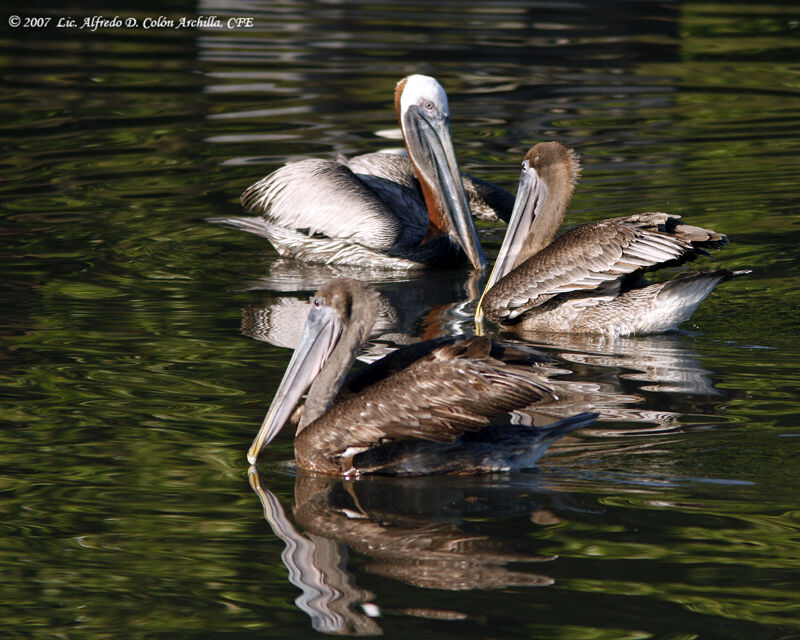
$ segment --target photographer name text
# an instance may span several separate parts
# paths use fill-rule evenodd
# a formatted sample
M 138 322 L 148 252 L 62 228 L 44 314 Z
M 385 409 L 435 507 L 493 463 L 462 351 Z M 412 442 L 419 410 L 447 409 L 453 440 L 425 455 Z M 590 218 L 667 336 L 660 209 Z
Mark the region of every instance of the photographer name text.
M 245 29 L 255 27 L 254 17 L 234 17 L 222 19 L 215 15 L 206 16 L 171 18 L 164 16 L 139 18 L 118 16 L 106 17 L 101 15 L 79 18 L 74 18 L 69 16 L 55 17 L 35 17 L 11 15 L 7 21 L 10 26 L 16 28 L 46 28 L 50 27 L 94 31 L 101 29 L 137 28 L 148 29 Z

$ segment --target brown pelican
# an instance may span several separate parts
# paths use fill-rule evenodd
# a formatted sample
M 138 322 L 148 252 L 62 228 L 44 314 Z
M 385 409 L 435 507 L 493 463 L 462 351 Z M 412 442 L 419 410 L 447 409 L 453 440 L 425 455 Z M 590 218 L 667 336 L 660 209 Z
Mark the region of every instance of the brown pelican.
M 570 201 L 580 168 L 575 151 L 560 143 L 550 142 L 534 145 L 525 156 L 516 200 L 504 241 L 476 312 L 476 321 L 480 322 L 484 316 L 506 327 L 524 331 L 536 331 L 628 335 L 664 332 L 688 319 L 699 304 L 719 283 L 751 270 L 721 270 L 683 273 L 665 282 L 650 284 L 643 277 L 644 272 L 666 266 L 680 265 L 728 243 L 726 235 L 682 223 L 677 216 L 660 213 L 645 213 L 581 225 L 554 239 Z
M 303 393 L 309 389 L 295 438 L 295 461 L 298 468 L 330 475 L 358 475 L 371 472 L 389 475 L 421 475 L 431 473 L 477 473 L 532 467 L 553 440 L 594 420 L 595 414 L 584 414 L 539 429 L 499 425 L 487 426 L 491 417 L 552 397 L 550 384 L 536 366 L 546 359 L 540 352 L 495 343 L 487 338 L 444 337 L 408 345 L 363 368 L 345 382 L 343 377 L 369 333 L 376 313 L 377 291 L 356 280 L 334 279 L 318 289 L 301 338 L 260 429 L 249 450 L 247 459 L 253 465 L 262 449 L 281 430 Z
M 439 83 L 432 77 L 412 74 L 398 83 L 395 92 L 395 103 L 408 156 L 389 153 L 371 153 L 348 159 L 308 159 L 285 165 L 247 189 L 242 196 L 243 207 L 259 216 L 211 219 L 266 237 L 281 255 L 305 261 L 398 269 L 416 269 L 460 263 L 465 255 L 476 269 L 485 268 L 485 260 L 470 213 L 470 205 L 485 216 L 493 213 L 507 220 L 513 201 L 512 196 L 497 186 L 466 176 L 460 176 L 451 139 L 447 96 Z

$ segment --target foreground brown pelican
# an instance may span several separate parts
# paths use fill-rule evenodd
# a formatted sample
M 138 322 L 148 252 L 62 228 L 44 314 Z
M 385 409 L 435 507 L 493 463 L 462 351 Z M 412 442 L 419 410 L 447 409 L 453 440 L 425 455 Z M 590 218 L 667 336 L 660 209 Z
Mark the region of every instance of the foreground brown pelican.
M 253 465 L 263 447 L 273 439 L 287 421 L 303 393 L 309 389 L 294 442 L 295 461 L 298 468 L 330 475 L 355 475 L 374 473 L 389 475 L 420 475 L 432 473 L 475 473 L 530 468 L 555 439 L 594 420 L 596 414 L 582 414 L 539 429 L 509 425 L 486 426 L 494 416 L 552 397 L 551 386 L 538 367 L 546 358 L 535 350 L 501 345 L 486 338 L 445 337 L 414 344 L 395 351 L 344 380 L 359 347 L 367 339 L 376 313 L 377 292 L 358 280 L 336 279 L 324 284 L 316 294 L 300 340 L 261 427 L 247 454 Z
M 678 266 L 729 242 L 724 234 L 682 223 L 678 217 L 662 213 L 646 213 L 581 225 L 554 239 L 569 204 L 580 169 L 577 157 L 573 150 L 557 141 L 534 145 L 525 156 L 516 200 L 504 241 L 476 312 L 476 321 L 481 322 L 483 316 L 506 327 L 526 331 L 632 335 L 668 331 L 689 318 L 701 301 L 721 282 L 751 271 L 722 269 L 712 271 L 683 273 L 665 282 L 650 284 L 643 276 L 646 271 L 668 266 Z
M 470 213 L 470 207 L 484 216 L 508 218 L 514 198 L 501 188 L 467 176 L 460 176 L 451 137 L 447 96 L 439 83 L 432 77 L 411 75 L 398 83 L 395 93 L 395 104 L 408 156 L 389 153 L 371 153 L 348 159 L 309 159 L 287 164 L 247 189 L 242 196 L 243 207 L 259 216 L 211 219 L 267 238 L 281 255 L 305 261 L 399 269 L 412 269 L 459 264 L 466 255 L 474 268 L 484 269 L 485 260 Z

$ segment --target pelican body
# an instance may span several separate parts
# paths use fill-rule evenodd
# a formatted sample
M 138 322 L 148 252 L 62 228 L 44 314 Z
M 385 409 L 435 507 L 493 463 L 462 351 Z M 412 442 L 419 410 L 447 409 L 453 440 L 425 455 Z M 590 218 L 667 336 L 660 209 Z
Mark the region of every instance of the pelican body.
M 484 217 L 509 219 L 513 197 L 500 188 L 483 181 L 460 175 L 451 137 L 449 107 L 445 91 L 434 78 L 413 74 L 399 82 L 395 91 L 395 103 L 407 154 L 371 153 L 348 159 L 307 159 L 285 165 L 247 189 L 242 196 L 243 207 L 259 216 L 211 219 L 267 238 L 281 255 L 304 261 L 408 270 L 459 264 L 467 258 L 474 268 L 483 269 L 486 263 L 470 213 L 470 205 Z
M 608 219 L 575 227 L 554 240 L 571 198 L 580 169 L 575 151 L 560 143 L 550 142 L 534 145 L 525 157 L 513 211 L 505 237 L 476 312 L 476 321 L 480 322 L 484 316 L 506 328 L 523 331 L 625 335 L 656 333 L 672 330 L 688 318 L 718 283 L 751 271 L 725 269 L 685 272 L 666 282 L 651 284 L 644 277 L 645 272 L 663 267 L 681 265 L 728 243 L 728 238 L 723 234 L 682 223 L 680 217 L 661 213 L 648 213 Z
M 552 389 L 539 365 L 547 358 L 534 350 L 501 345 L 486 338 L 443 337 L 406 346 L 357 371 L 346 382 L 344 377 L 371 328 L 376 312 L 377 292 L 359 281 L 335 278 L 317 291 L 301 338 L 260 429 L 248 453 L 248 461 L 254 465 L 260 452 L 283 427 L 303 393 L 308 390 L 294 442 L 297 468 L 333 476 L 357 476 L 361 474 L 420 475 L 435 473 L 471 474 L 531 467 L 556 438 L 594 421 L 596 414 L 582 414 L 540 429 L 489 425 L 491 417 L 552 397 Z

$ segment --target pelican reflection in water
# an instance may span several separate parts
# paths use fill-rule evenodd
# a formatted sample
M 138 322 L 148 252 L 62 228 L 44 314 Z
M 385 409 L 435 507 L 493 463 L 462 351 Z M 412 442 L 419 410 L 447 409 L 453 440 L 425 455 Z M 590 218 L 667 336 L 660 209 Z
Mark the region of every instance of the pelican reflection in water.
M 241 330 L 244 335 L 281 347 L 294 349 L 299 342 L 303 327 L 303 322 L 311 308 L 310 294 L 332 278 L 351 277 L 366 281 L 379 291 L 378 313 L 371 332 L 368 346 L 358 356 L 359 361 L 368 362 L 381 357 L 398 346 L 442 335 L 457 335 L 470 328 L 472 314 L 487 273 L 470 270 L 444 270 L 420 272 L 403 272 L 336 265 L 317 265 L 286 259 L 278 259 L 270 264 L 264 277 L 237 285 L 237 290 L 265 291 L 264 297 L 243 308 Z
M 470 474 L 532 467 L 554 440 L 595 420 L 596 414 L 582 414 L 539 429 L 510 425 L 489 425 L 490 418 L 553 397 L 552 388 L 538 366 L 546 357 L 534 350 L 498 344 L 487 338 L 444 337 L 404 346 L 343 380 L 361 345 L 367 339 L 376 315 L 377 291 L 356 280 L 336 279 L 324 284 L 316 294 L 300 340 L 261 427 L 247 455 L 253 465 L 263 447 L 274 438 L 292 414 L 303 393 L 308 390 L 295 438 L 295 461 L 298 468 L 330 475 L 358 475 L 370 472 L 391 475 L 420 475 L 432 473 Z
M 309 159 L 287 164 L 247 189 L 242 196 L 243 207 L 259 216 L 211 219 L 267 238 L 281 255 L 304 261 L 395 269 L 413 269 L 460 264 L 466 256 L 476 270 L 487 266 L 469 210 L 486 217 L 508 219 L 513 202 L 512 196 L 500 188 L 460 173 L 453 148 L 447 97 L 441 85 L 431 76 L 411 75 L 399 82 L 395 92 L 395 104 L 408 155 L 373 153 L 346 159 Z
M 373 593 L 358 586 L 357 576 L 363 571 L 418 588 L 436 590 L 424 596 L 425 607 L 390 608 L 391 614 L 446 620 L 481 620 L 482 611 L 454 610 L 452 599 L 435 597 L 437 592 L 544 587 L 554 584 L 554 579 L 543 573 L 558 557 L 552 554 L 536 554 L 536 542 L 527 537 L 522 551 L 490 526 L 483 531 L 480 522 L 525 518 L 531 531 L 563 521 L 561 513 L 578 512 L 583 517 L 592 510 L 563 491 L 542 488 L 534 476 L 503 482 L 479 477 L 411 478 L 366 477 L 356 481 L 310 474 L 296 475 L 290 517 L 275 494 L 264 486 L 255 465 L 247 472 L 251 486 L 262 503 L 264 515 L 274 533 L 286 544 L 280 557 L 289 571 L 289 580 L 303 592 L 294 601 L 311 619 L 313 628 L 320 632 L 353 635 L 380 635 L 381 593 Z M 353 551 L 362 559 L 354 568 L 347 567 Z
M 751 271 L 722 269 L 711 271 L 683 273 L 665 282 L 651 284 L 643 277 L 645 272 L 667 266 L 677 266 L 725 245 L 729 240 L 723 234 L 682 223 L 678 217 L 662 213 L 648 213 L 609 219 L 576 227 L 554 240 L 569 204 L 580 169 L 577 157 L 573 150 L 557 141 L 534 145 L 525 156 L 514 208 L 504 241 L 476 312 L 478 323 L 484 317 L 514 330 L 621 335 L 656 333 L 671 330 L 689 318 L 701 301 L 721 282 Z

